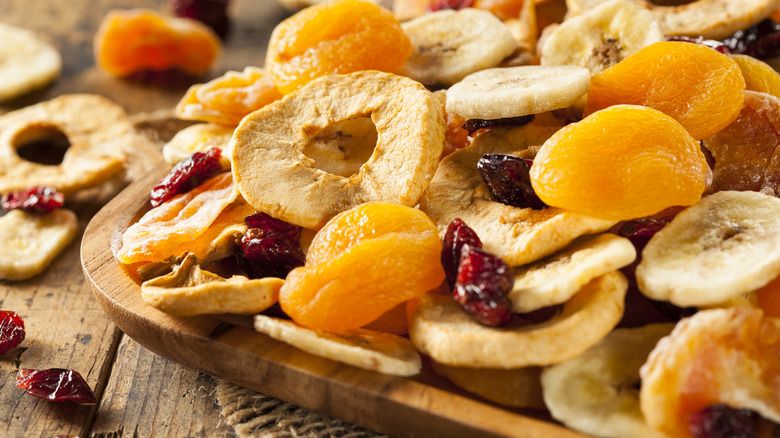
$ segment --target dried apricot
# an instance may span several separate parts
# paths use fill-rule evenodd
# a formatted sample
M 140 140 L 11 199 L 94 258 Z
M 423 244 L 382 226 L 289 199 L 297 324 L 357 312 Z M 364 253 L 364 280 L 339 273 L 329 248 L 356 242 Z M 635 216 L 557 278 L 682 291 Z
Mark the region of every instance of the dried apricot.
M 111 74 L 122 77 L 144 70 L 165 70 L 176 69 L 195 76 L 205 73 L 212 65 L 220 49 L 220 41 L 211 29 L 199 22 L 189 19 L 164 16 L 154 11 L 145 9 L 111 10 L 102 21 L 94 40 L 94 51 L 98 65 Z
M 780 141 L 777 134 L 780 130 L 780 99 L 768 94 L 751 91 L 746 91 L 743 106 L 737 118 L 729 125 L 717 133 L 703 140 L 703 145 L 714 157 L 713 183 L 709 191 L 714 192 L 725 190 L 756 191 L 775 196 L 780 198 L 780 162 L 778 162 L 778 148 Z
M 674 118 L 697 140 L 705 138 L 723 129 L 737 117 L 742 106 L 745 82 L 737 63 L 725 55 L 702 45 L 683 42 L 659 42 L 646 47 L 608 69 L 593 76 L 587 98 L 585 115 L 616 104 L 642 105 L 656 109 Z
M 398 21 L 390 11 L 365 0 L 341 0 L 309 7 L 278 24 L 271 35 L 266 60 L 266 66 L 280 91 L 287 95 L 315 78 L 331 73 L 345 74 L 361 70 L 374 70 L 393 72 L 400 68 L 412 52 L 411 42 L 404 33 Z
M 266 70 L 255 67 L 246 67 L 243 72 L 229 71 L 222 76 L 203 84 L 192 85 L 176 106 L 175 112 L 178 117 L 185 120 L 196 120 L 228 125 L 237 126 L 244 116 L 282 97 L 271 77 Z
M 765 316 L 777 318 L 780 318 L 780 277 L 778 277 L 773 280 L 757 291 L 757 297 L 758 305 L 764 312 Z
M 592 114 L 581 121 L 562 128 L 543 144 L 531 167 L 530 174 L 532 187 L 541 200 L 546 204 L 602 219 L 625 220 L 652 215 L 669 207 L 691 205 L 699 200 L 711 177 L 711 173 L 698 142 L 674 119 L 652 108 L 629 105 L 616 105 Z
M 283 310 L 299 324 L 312 328 L 330 331 L 342 331 L 364 326 L 399 304 L 438 286 L 445 277 L 440 261 L 441 246 L 436 225 L 420 210 L 391 203 L 366 203 L 337 215 L 320 230 L 313 240 L 307 255 L 306 266 L 291 270 L 280 293 L 279 301 Z
M 751 56 L 739 54 L 732 54 L 727 55 L 736 62 L 742 73 L 746 83 L 746 90 L 768 93 L 776 97 L 780 97 L 780 74 L 776 71 L 768 64 L 758 59 Z

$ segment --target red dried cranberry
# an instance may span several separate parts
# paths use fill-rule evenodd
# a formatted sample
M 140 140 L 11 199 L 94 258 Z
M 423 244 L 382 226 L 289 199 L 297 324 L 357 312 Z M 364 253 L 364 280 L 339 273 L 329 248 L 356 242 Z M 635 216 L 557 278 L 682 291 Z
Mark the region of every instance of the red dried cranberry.
M 501 326 L 507 324 L 511 319 L 511 302 L 507 296 L 513 285 L 514 279 L 512 269 L 500 258 L 468 244 L 463 244 L 457 279 L 452 295 L 454 300 L 460 305 L 462 309 L 480 323 L 489 326 Z
M 19 316 L 17 313 L 9 311 L 0 311 L 0 355 L 4 354 L 19 345 L 25 338 L 26 333 L 23 320 Z
M 229 31 L 230 25 L 230 21 L 227 12 L 229 0 L 168 0 L 174 15 L 192 19 L 199 21 L 211 28 L 220 38 L 225 39 Z
M 744 54 L 760 59 L 768 59 L 780 56 L 780 25 L 771 19 L 768 18 L 746 29 L 739 31 L 723 40 L 724 45 L 728 48 L 731 53 Z
M 474 3 L 474 0 L 435 0 L 426 8 L 427 12 L 433 12 L 441 10 L 458 10 L 466 8 L 472 7 Z
M 284 239 L 297 242 L 301 232 L 300 227 L 275 218 L 265 213 L 259 212 L 245 217 L 245 224 L 250 228 L 256 228 L 262 231 L 264 237 L 272 237 Z
M 51 187 L 36 186 L 25 190 L 10 192 L 3 196 L 0 204 L 5 211 L 9 211 L 15 209 L 20 209 L 28 212 L 42 214 L 48 213 L 60 207 L 64 204 L 64 194 Z
M 289 272 L 296 267 L 303 266 L 305 258 L 299 243 L 300 233 L 300 228 L 296 226 L 274 218 L 264 213 L 256 213 L 245 218 L 245 222 L 249 228 L 242 238 L 237 241 L 236 259 L 238 264 L 250 278 L 257 278 L 272 277 L 285 278 Z
M 30 395 L 46 400 L 57 402 L 70 402 L 87 405 L 93 405 L 97 403 L 97 399 L 89 386 L 79 373 L 72 370 L 55 368 L 44 370 L 20 369 L 16 379 L 16 386 L 25 390 Z
M 462 126 L 463 129 L 467 130 L 470 135 L 480 129 L 490 129 L 502 126 L 522 126 L 534 120 L 535 116 L 534 114 L 524 116 L 496 119 L 468 119 Z
M 752 438 L 757 437 L 761 419 L 760 415 L 753 411 L 746 409 L 738 409 L 722 404 L 716 404 L 707 407 L 693 414 L 689 418 L 689 430 L 694 438 Z
M 668 36 L 665 41 L 678 41 L 694 43 L 706 46 L 711 48 L 721 53 L 725 54 L 730 53 L 729 49 L 723 42 L 709 39 L 705 39 L 701 36 L 697 37 L 679 36 Z
M 445 272 L 447 281 L 451 290 L 454 287 L 457 277 L 463 245 L 468 244 L 478 248 L 482 248 L 482 243 L 475 231 L 466 225 L 460 218 L 455 218 L 448 226 L 443 241 L 441 257 L 441 262 Z
M 529 172 L 530 168 L 528 161 L 518 157 L 500 154 L 485 154 L 478 160 L 477 167 L 480 175 L 487 185 L 496 201 L 512 206 L 539 210 L 547 207 L 536 195 L 531 185 Z
M 157 207 L 166 201 L 181 193 L 185 193 L 193 189 L 221 171 L 222 167 L 220 161 L 221 149 L 217 148 L 213 148 L 205 152 L 197 152 L 177 163 L 167 175 L 152 189 L 150 202 L 153 207 Z

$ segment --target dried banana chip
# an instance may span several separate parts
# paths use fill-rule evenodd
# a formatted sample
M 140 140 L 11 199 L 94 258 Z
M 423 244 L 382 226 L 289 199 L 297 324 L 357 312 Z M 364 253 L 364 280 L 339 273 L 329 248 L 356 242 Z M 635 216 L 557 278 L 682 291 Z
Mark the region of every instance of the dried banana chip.
M 146 303 L 164 312 L 181 316 L 228 313 L 243 314 L 255 314 L 267 309 L 277 302 L 279 291 L 284 283 L 284 279 L 274 278 L 250 279 L 243 276 L 234 276 L 226 279 L 200 268 L 197 257 L 189 252 L 170 274 L 145 281 L 141 286 L 141 296 Z
M 705 38 L 719 40 L 731 35 L 737 31 L 745 29 L 769 16 L 772 11 L 778 8 L 777 0 L 697 0 L 689 3 L 676 6 L 670 6 L 658 5 L 648 0 L 634 0 L 644 8 L 649 9 L 658 23 L 664 35 L 671 36 L 701 36 Z M 609 0 L 566 0 L 567 8 L 567 18 L 591 9 Z
M 513 369 L 473 368 L 448 366 L 434 361 L 432 365 L 435 372 L 445 377 L 458 386 L 467 391 L 497 403 L 508 406 L 528 408 L 545 409 L 540 378 L 542 367 L 529 367 Z
M 564 303 L 570 298 L 584 285 L 594 278 L 621 268 L 633 262 L 636 257 L 636 251 L 630 240 L 608 233 L 603 235 L 582 237 L 564 250 L 532 264 L 514 268 L 515 280 L 509 297 L 513 304 L 513 313 L 526 313 L 548 306 Z
M 215 147 L 222 149 L 222 159 L 223 168 L 230 168 L 229 158 L 230 154 L 228 148 L 234 129 L 233 127 L 210 123 L 202 123 L 187 127 L 176 133 L 172 139 L 163 146 L 162 153 L 166 162 L 173 165 L 196 152 L 204 152 Z
M 518 368 L 530 366 L 544 366 L 560 362 L 575 357 L 600 340 L 613 329 L 622 317 L 628 280 L 618 271 L 595 278 L 564 304 L 562 312 L 548 321 L 532 325 L 522 325 L 515 321 L 500 329 L 481 325 L 462 311 L 450 296 L 430 293 L 409 302 L 410 323 L 409 334 L 412 341 L 419 351 L 438 362 L 453 366 L 493 368 Z
M 6 24 L 0 23 L 0 61 L 0 101 L 8 100 L 44 86 L 56 79 L 60 74 L 62 62 L 61 57 L 57 49 L 42 40 L 31 31 Z
M 133 130 L 125 112 L 121 107 L 105 98 L 95 95 L 77 94 L 66 95 L 3 115 L 0 119 L 0 192 L 20 190 L 39 185 L 54 187 L 67 196 L 80 189 L 97 185 L 108 180 L 123 169 L 125 157 L 124 148 L 132 147 L 141 139 Z M 57 165 L 41 164 L 24 159 L 17 153 L 17 149 L 27 144 L 49 140 L 53 138 L 67 139 L 69 144 L 61 163 Z
M 340 333 L 332 333 L 305 328 L 290 321 L 256 314 L 254 325 L 256 330 L 309 353 L 358 367 L 393 375 L 410 376 L 419 373 L 421 366 L 421 357 L 408 339 L 391 334 L 363 329 L 355 329 Z
M 0 240 L 3 244 L 3 249 L 0 253 L 0 279 L 13 280 L 23 280 L 34 276 L 42 272 L 68 245 L 76 236 L 78 231 L 78 220 L 74 212 L 66 209 L 60 208 L 44 215 L 39 215 L 25 212 L 21 210 L 12 210 L 0 218 Z
M 159 262 L 174 254 L 176 249 L 202 235 L 224 210 L 240 196 L 232 181 L 230 172 L 226 172 L 210 179 L 191 191 L 173 198 L 148 212 L 137 222 L 129 227 L 122 236 L 122 246 L 117 252 L 116 257 L 121 263 L 128 264 L 147 261 Z
M 609 437 L 662 438 L 666 435 L 648 426 L 640 410 L 638 386 L 640 382 L 639 370 L 659 340 L 670 333 L 675 324 L 654 324 L 632 329 L 617 329 L 579 356 L 545 369 L 541 377 L 544 400 L 553 417 L 573 429 L 596 436 Z
M 565 247 L 581 235 L 604 231 L 613 226 L 616 222 L 597 219 L 556 208 L 547 208 L 542 210 L 514 207 L 494 201 L 487 186 L 478 173 L 477 162 L 485 153 L 517 154 L 525 148 L 541 144 L 560 127 L 554 123 L 548 123 L 544 117 L 537 117 L 537 120 L 521 127 L 495 129 L 478 137 L 469 147 L 456 151 L 442 160 L 420 202 L 420 209 L 427 213 L 436 223 L 442 234 L 450 222 L 459 217 L 478 234 L 486 250 L 500 257 L 510 265 L 517 266 L 532 262 Z
M 375 71 L 363 71 L 347 75 L 331 75 L 316 79 L 294 93 L 247 116 L 235 131 L 232 142 L 232 159 L 234 180 L 245 199 L 258 210 L 299 226 L 315 229 L 340 212 L 368 201 L 394 202 L 409 206 L 415 206 L 434 172 L 443 148 L 445 126 L 441 108 L 433 95 L 418 83 L 407 78 Z M 354 175 L 346 177 L 322 170 L 322 166 L 303 152 L 313 138 L 335 123 L 368 115 L 376 126 L 377 138 L 373 153 Z

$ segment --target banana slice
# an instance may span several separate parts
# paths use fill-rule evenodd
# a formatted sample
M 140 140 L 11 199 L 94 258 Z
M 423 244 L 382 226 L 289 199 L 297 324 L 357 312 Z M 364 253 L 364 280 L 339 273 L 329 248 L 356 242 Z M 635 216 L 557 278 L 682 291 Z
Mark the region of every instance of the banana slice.
M 0 73 L 0 101 L 8 100 L 44 86 L 51 82 L 59 76 L 62 63 L 60 53 L 52 46 L 42 40 L 29 30 L 5 24 L 0 23 Z
M 471 74 L 448 89 L 446 96 L 446 112 L 457 114 L 467 119 L 499 119 L 541 113 L 570 106 L 587 93 L 590 85 L 590 74 L 587 69 L 575 66 L 540 66 L 526 65 L 515 67 L 488 69 Z
M 486 153 L 516 154 L 529 146 L 540 145 L 561 126 L 558 122 L 550 119 L 544 114 L 525 126 L 510 128 L 496 128 L 476 138 L 472 144 L 449 155 L 442 160 L 420 202 L 420 207 L 437 225 L 442 235 L 451 221 L 459 217 L 477 233 L 484 245 L 485 250 L 500 257 L 511 266 L 519 266 L 535 261 L 567 246 L 576 238 L 586 234 L 601 232 L 610 228 L 616 222 L 597 219 L 556 208 L 547 208 L 542 210 L 514 207 L 495 201 L 477 171 L 477 161 Z
M 643 251 L 642 260 L 635 271 L 640 290 L 650 299 L 668 301 L 680 307 L 718 305 L 745 293 L 755 291 L 780 274 L 780 200 L 757 192 L 722 191 L 706 197 L 697 204 L 683 211 L 651 239 Z
M 514 51 L 516 43 L 512 33 L 502 21 L 488 11 L 468 8 L 457 11 L 451 10 L 443 10 L 427 14 L 402 24 L 402 28 L 410 39 L 414 49 L 412 54 L 399 73 L 427 85 L 440 85 L 449 86 L 459 81 L 471 73 L 496 66 Z
M 610 0 L 580 15 L 564 21 L 545 37 L 541 50 L 541 64 L 545 66 L 562 65 L 574 65 L 587 68 L 592 75 L 612 66 L 626 57 L 653 43 L 665 40 L 664 36 L 651 13 L 631 0 Z
M 541 409 L 546 409 L 542 396 L 542 389 L 540 379 L 542 367 L 529 367 L 513 369 L 473 368 L 449 366 L 433 361 L 432 366 L 436 373 L 445 377 L 460 388 L 489 400 L 506 406 Z
M 629 240 L 609 233 L 603 235 L 582 237 L 564 250 L 532 264 L 514 268 L 515 278 L 514 285 L 509 295 L 515 313 L 527 313 L 544 307 L 563 303 L 570 299 L 580 288 L 594 278 L 619 269 L 633 262 L 636 257 L 636 250 Z
M 355 329 L 340 333 L 331 333 L 302 327 L 289 320 L 284 320 L 263 315 L 256 315 L 254 321 L 255 330 L 307 352 L 319 356 L 358 367 L 383 373 L 402 376 L 410 376 L 419 373 L 421 369 L 421 358 L 408 339 L 391 334 L 364 329 Z
M 632 0 L 642 7 L 650 10 L 664 35 L 675 36 L 701 36 L 707 39 L 713 39 L 720 40 L 740 30 L 747 28 L 769 16 L 772 11 L 778 8 L 777 0 L 699 0 L 676 6 L 670 6 L 658 5 L 651 1 L 645 0 Z M 574 16 L 596 7 L 606 0 L 566 0 L 567 8 L 567 18 Z
M 450 296 L 428 293 L 409 302 L 407 309 L 410 323 L 409 330 L 410 338 L 420 352 L 429 356 L 437 362 L 451 366 L 506 369 L 549 365 L 573 358 L 600 340 L 613 329 L 622 317 L 628 280 L 618 271 L 594 279 L 564 304 L 562 312 L 548 321 L 532 325 L 523 325 L 517 320 L 500 329 L 481 325 L 461 310 Z
M 639 370 L 658 341 L 672 331 L 674 324 L 652 324 L 640 328 L 628 329 L 617 329 L 579 356 L 543 370 L 541 377 L 544 401 L 553 418 L 578 431 L 600 437 L 665 438 L 666 435 L 649 427 L 645 421 L 640 409 L 638 385 L 640 381 Z
M 75 237 L 78 231 L 78 219 L 72 211 L 61 208 L 44 215 L 40 215 L 29 213 L 19 210 L 12 210 L 0 218 L 0 240 L 3 244 L 3 249 L 0 253 L 0 279 L 13 280 L 22 280 L 30 278 L 42 272 L 69 244 Z
M 690 436 L 688 418 L 694 413 L 712 404 L 725 404 L 735 408 L 753 410 L 772 422 L 780 424 L 780 319 L 765 316 L 760 309 L 739 306 L 726 309 L 703 310 L 679 322 L 671 334 L 658 343 L 641 369 L 640 406 L 648 425 L 675 437 Z
M 223 168 L 229 168 L 230 164 L 229 160 L 230 154 L 228 148 L 234 129 L 233 127 L 211 123 L 199 123 L 185 128 L 176 133 L 172 139 L 162 147 L 162 153 L 166 162 L 173 165 L 196 152 L 204 152 L 215 147 L 222 149 L 222 160 Z
M 169 274 L 143 282 L 141 286 L 141 296 L 146 303 L 166 313 L 182 316 L 229 313 L 253 315 L 267 309 L 278 301 L 279 291 L 284 283 L 284 279 L 272 278 L 251 279 L 238 275 L 225 279 L 211 272 L 202 270 L 195 254 L 187 253 L 182 260 Z

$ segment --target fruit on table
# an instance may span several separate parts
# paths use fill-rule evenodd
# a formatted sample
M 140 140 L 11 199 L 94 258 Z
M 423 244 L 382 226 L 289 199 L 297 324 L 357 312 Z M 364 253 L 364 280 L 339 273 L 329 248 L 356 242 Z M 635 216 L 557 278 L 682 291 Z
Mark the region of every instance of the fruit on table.
M 212 30 L 195 20 L 165 16 L 154 11 L 143 9 L 111 10 L 102 21 L 94 40 L 95 57 L 99 66 L 113 75 L 123 77 L 140 71 L 151 70 L 158 71 L 176 69 L 188 74 L 198 76 L 206 72 L 212 65 L 220 49 L 220 42 Z
M 672 117 L 685 127 L 695 140 L 701 140 L 723 129 L 737 117 L 742 106 L 745 82 L 738 65 L 729 57 L 702 45 L 683 42 L 659 42 L 646 47 L 610 68 L 592 76 L 585 109 L 585 115 L 618 104 L 642 105 L 656 109 Z
M 26 335 L 24 322 L 20 316 L 15 312 L 9 311 L 0 311 L 0 355 L 4 354 L 19 345 L 24 340 Z
M 616 105 L 592 114 L 581 121 L 564 127 L 546 141 L 535 158 L 530 173 L 532 187 L 541 200 L 547 204 L 601 219 L 628 220 L 651 215 L 673 206 L 692 205 L 698 201 L 711 179 L 711 172 L 699 145 L 683 127 L 672 118 L 652 108 L 630 105 Z
M 85 405 L 96 405 L 97 400 L 92 390 L 80 374 L 75 370 L 53 368 L 41 370 L 27 369 L 20 369 L 16 378 L 16 386 L 23 389 L 30 395 L 46 400 L 56 402 L 70 402 Z
M 42 186 L 36 186 L 25 190 L 9 192 L 3 195 L 0 204 L 3 210 L 8 211 L 15 209 L 21 209 L 27 212 L 45 214 L 63 206 L 64 202 L 64 195 L 52 187 Z
M 438 286 L 445 277 L 440 262 L 441 244 L 435 224 L 420 210 L 391 203 L 366 203 L 335 216 L 315 236 L 309 249 L 305 266 L 291 270 L 280 293 L 279 302 L 282 308 L 295 322 L 306 327 L 330 331 L 342 331 L 364 326 L 395 306 Z
M 270 39 L 265 64 L 282 94 L 288 94 L 314 79 L 332 73 L 344 74 L 362 70 L 376 70 L 392 72 L 400 68 L 412 52 L 412 47 L 408 37 L 404 34 L 398 21 L 391 12 L 368 1 L 360 0 L 342 0 L 313 6 L 305 9 L 285 20 L 275 27 Z

